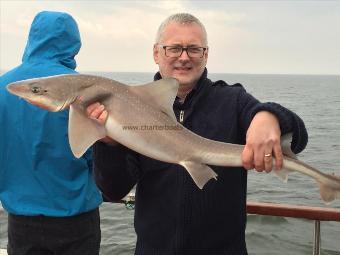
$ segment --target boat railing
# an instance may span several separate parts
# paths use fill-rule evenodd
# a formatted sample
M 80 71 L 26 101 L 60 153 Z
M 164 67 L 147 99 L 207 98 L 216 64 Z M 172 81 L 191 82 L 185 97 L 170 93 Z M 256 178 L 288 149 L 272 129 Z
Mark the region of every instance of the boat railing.
M 321 249 L 321 231 L 320 221 L 335 221 L 340 222 L 340 209 L 332 208 L 316 207 L 296 205 L 286 204 L 280 204 L 259 202 L 255 202 L 247 201 L 247 213 L 252 214 L 270 216 L 288 217 L 306 219 L 314 221 L 314 232 L 313 251 L 313 255 L 320 255 Z M 118 202 L 125 203 L 126 207 L 132 209 L 134 205 L 135 199 L 134 193 L 129 193 L 124 199 Z

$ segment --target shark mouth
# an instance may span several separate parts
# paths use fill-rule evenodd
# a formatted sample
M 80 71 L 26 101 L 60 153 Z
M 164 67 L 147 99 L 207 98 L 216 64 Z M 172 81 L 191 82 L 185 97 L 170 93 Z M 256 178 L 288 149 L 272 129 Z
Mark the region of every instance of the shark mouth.
M 61 107 L 56 107 L 51 105 L 45 104 L 41 102 L 33 100 L 27 99 L 25 99 L 27 102 L 42 109 L 47 110 L 53 112 L 60 111 L 64 105 L 60 106 Z

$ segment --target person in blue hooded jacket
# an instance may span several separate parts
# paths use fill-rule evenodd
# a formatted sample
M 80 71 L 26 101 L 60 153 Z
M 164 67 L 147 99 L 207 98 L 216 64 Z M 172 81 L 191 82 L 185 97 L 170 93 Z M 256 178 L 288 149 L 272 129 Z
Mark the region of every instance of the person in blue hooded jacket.
M 68 111 L 51 113 L 30 104 L 6 92 L 6 85 L 14 81 L 46 76 L 71 73 L 75 73 L 76 63 L 74 58 L 80 50 L 81 42 L 77 23 L 69 14 L 58 12 L 52 12 L 42 11 L 34 19 L 30 29 L 28 41 L 24 53 L 21 64 L 0 77 L 0 200 L 4 209 L 8 212 L 8 245 L 7 250 L 9 255 L 37 254 L 92 255 L 99 254 L 100 240 L 100 221 L 98 208 L 102 201 L 102 197 L 93 180 L 91 151 L 87 152 L 82 158 L 76 159 L 71 152 L 68 142 Z

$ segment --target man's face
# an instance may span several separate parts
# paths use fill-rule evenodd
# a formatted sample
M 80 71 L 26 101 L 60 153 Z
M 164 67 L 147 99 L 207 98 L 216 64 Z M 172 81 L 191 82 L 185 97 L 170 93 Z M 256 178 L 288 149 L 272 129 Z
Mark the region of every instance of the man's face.
M 159 70 L 163 78 L 168 77 L 173 77 L 177 79 L 181 85 L 188 85 L 194 87 L 202 74 L 206 65 L 208 57 L 208 53 L 206 49 L 202 58 L 193 58 L 188 56 L 185 50 L 180 57 L 167 57 L 163 48 L 158 45 L 155 45 L 153 52 L 155 63 L 159 65 Z M 200 26 L 194 23 L 185 25 L 172 22 L 166 26 L 161 36 L 159 44 L 167 46 L 200 47 L 207 47 L 204 43 L 204 34 Z

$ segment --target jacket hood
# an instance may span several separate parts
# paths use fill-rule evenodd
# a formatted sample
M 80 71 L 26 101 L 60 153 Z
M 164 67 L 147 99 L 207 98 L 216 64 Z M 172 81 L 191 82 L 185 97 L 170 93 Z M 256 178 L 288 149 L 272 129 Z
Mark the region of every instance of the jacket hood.
M 32 23 L 27 44 L 24 53 L 22 60 L 24 62 L 41 61 L 46 60 L 56 62 L 72 69 L 76 69 L 76 62 L 74 58 L 80 50 L 81 44 L 80 36 L 77 24 L 73 18 L 68 13 L 44 11 L 37 14 Z

